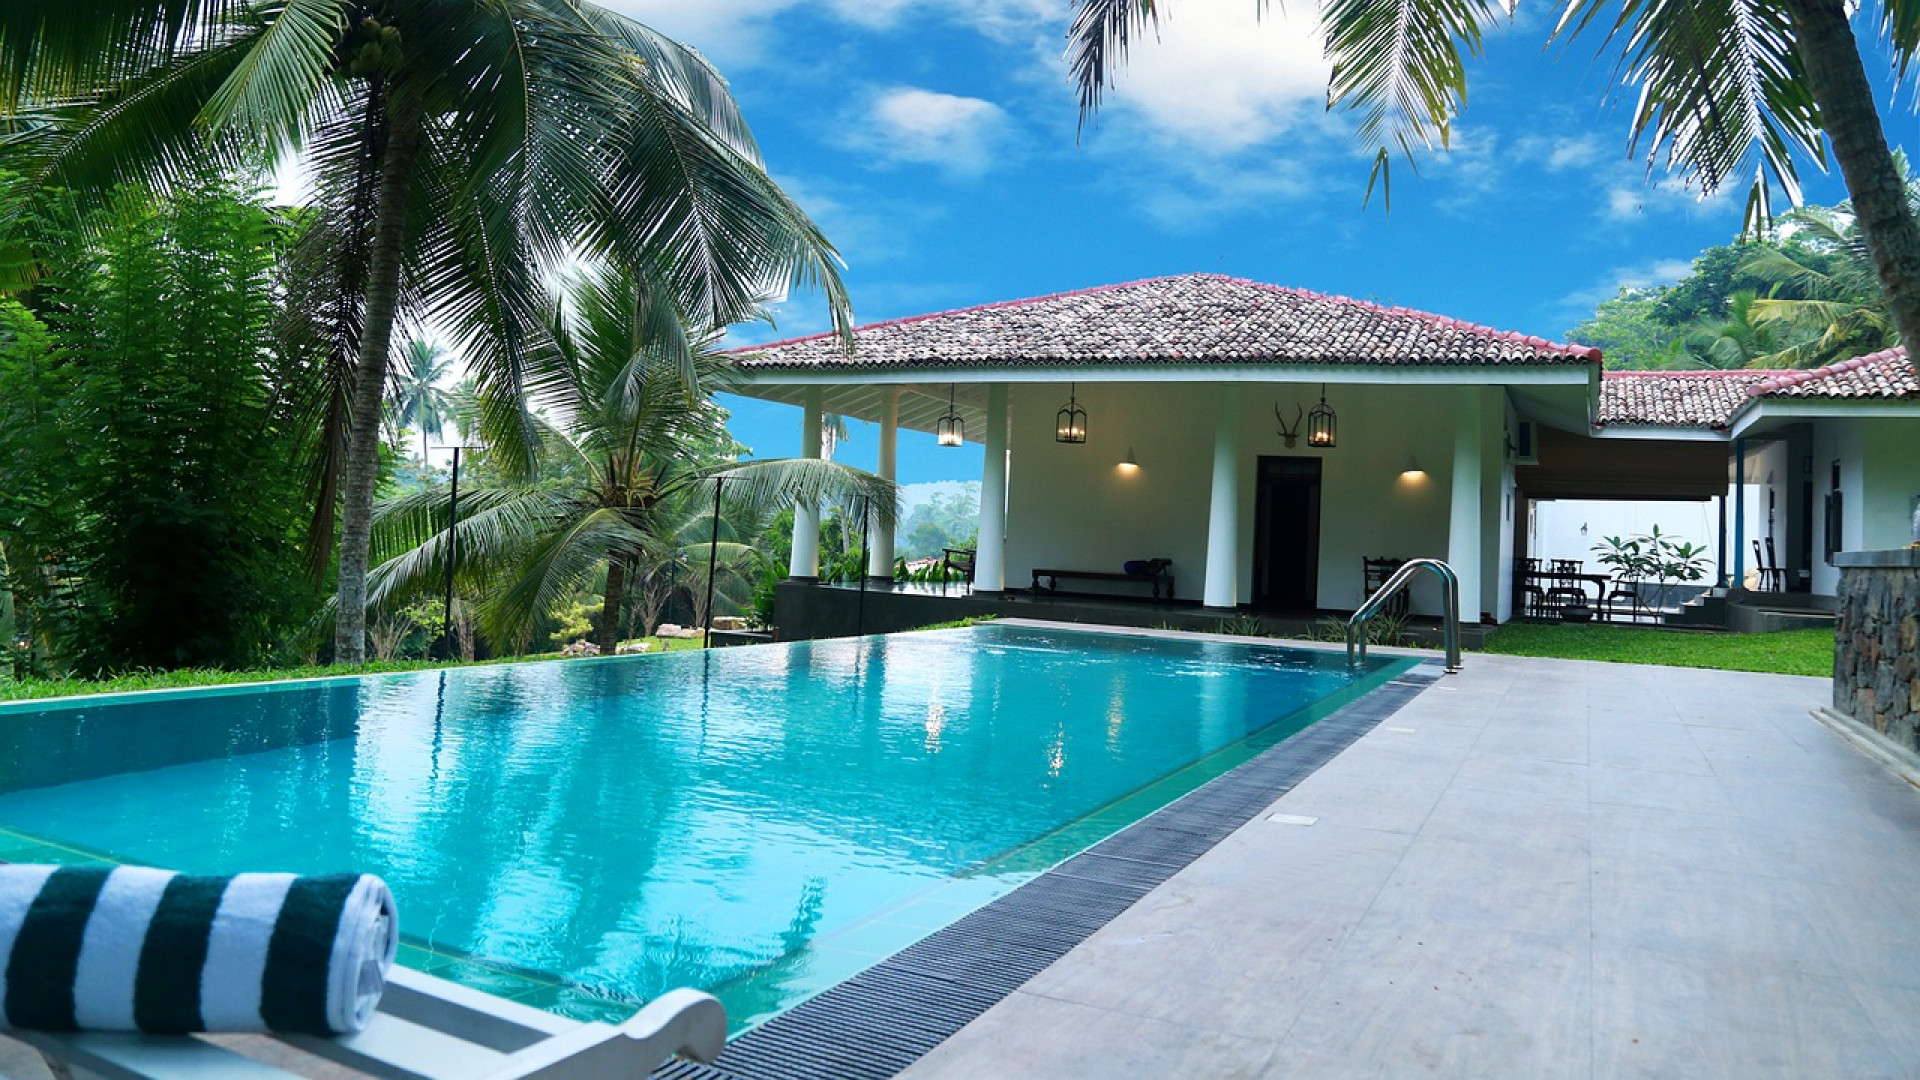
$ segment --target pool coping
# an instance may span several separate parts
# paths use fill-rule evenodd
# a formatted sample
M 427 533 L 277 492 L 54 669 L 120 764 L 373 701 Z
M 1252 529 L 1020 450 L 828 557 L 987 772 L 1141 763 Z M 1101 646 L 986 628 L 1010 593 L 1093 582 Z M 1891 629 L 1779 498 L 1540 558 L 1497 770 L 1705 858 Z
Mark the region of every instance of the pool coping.
M 712 1065 L 672 1061 L 652 1074 L 664 1080 L 746 1080 L 830 1076 L 852 1080 L 893 1078 L 1256 816 L 1341 752 L 1443 677 L 1440 663 L 1427 659 L 1307 728 L 926 938 L 737 1037 Z M 1032 620 L 1004 620 L 1009 623 L 1093 630 L 1087 624 L 1055 624 Z M 1219 639 L 1250 645 L 1258 640 L 1222 634 Z

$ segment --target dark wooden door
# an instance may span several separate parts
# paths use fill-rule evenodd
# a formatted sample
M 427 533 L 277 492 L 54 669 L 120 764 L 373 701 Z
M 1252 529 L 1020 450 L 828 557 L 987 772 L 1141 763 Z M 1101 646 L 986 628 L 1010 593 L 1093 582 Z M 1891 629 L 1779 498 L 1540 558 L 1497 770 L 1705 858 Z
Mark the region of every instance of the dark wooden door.
M 1299 613 L 1317 610 L 1318 543 L 1322 462 L 1319 458 L 1263 456 L 1259 460 L 1256 505 L 1253 596 L 1255 606 L 1262 610 Z

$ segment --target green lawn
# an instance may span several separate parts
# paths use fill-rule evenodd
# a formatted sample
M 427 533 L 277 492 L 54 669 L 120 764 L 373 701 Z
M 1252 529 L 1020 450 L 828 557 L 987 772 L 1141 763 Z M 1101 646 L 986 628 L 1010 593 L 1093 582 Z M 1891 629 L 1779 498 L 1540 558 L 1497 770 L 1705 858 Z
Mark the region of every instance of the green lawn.
M 1759 634 L 1729 634 L 1613 626 L 1514 622 L 1501 627 L 1489 636 L 1483 651 L 1500 654 L 1780 673 L 1830 677 L 1833 669 L 1834 633 L 1831 629 L 1811 629 Z
M 524 662 L 542 662 L 560 659 L 555 653 L 481 661 L 449 663 L 437 660 L 401 660 L 370 663 L 358 666 L 304 666 L 292 668 L 239 670 L 195 669 L 137 672 L 96 680 L 79 679 L 15 680 L 0 673 L 0 701 L 21 700 L 92 694 L 247 683 L 279 680 L 372 674 Z M 653 643 L 653 653 L 701 649 L 702 639 L 665 639 L 649 637 L 641 639 Z

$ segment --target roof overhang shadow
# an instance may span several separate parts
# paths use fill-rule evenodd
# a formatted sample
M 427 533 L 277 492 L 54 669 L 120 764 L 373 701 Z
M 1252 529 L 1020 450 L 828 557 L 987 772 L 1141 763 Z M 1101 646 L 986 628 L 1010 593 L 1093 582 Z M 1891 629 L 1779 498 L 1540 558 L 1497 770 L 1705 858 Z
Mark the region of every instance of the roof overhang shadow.
M 1607 438 L 1590 438 L 1545 426 L 1538 431 L 1537 464 L 1516 467 L 1516 483 L 1524 496 L 1537 499 L 1668 500 L 1706 500 L 1727 493 L 1729 449 L 1724 441 Z

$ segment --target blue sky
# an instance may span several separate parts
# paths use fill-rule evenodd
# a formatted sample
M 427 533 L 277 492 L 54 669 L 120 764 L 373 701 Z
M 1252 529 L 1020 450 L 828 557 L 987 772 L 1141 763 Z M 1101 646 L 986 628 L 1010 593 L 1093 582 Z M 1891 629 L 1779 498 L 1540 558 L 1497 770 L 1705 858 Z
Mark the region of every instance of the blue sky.
M 1631 91 L 1614 87 L 1614 54 L 1599 54 L 1600 36 L 1545 48 L 1555 6 L 1533 4 L 1490 36 L 1469 77 L 1470 96 L 1449 153 L 1394 167 L 1391 211 L 1362 205 L 1370 162 L 1345 119 L 1324 112 L 1326 73 L 1307 2 L 1273 5 L 1257 20 L 1255 0 L 1171 0 L 1158 40 L 1139 42 L 1094 125 L 1076 138 L 1077 102 L 1062 53 L 1070 0 L 601 0 L 705 52 L 727 76 L 757 135 L 771 174 L 812 214 L 839 248 L 860 323 L 1167 274 L 1210 271 L 1422 309 L 1557 340 L 1621 286 L 1676 280 L 1701 249 L 1739 233 L 1744 187 L 1705 199 L 1628 152 Z M 764 457 L 797 452 L 798 410 L 731 397 L 735 435 Z M 900 479 L 905 483 L 979 477 L 979 449 L 944 450 L 902 433 Z M 745 344 L 826 330 L 826 308 L 818 295 L 794 297 L 777 308 L 778 328 L 738 327 L 733 340 Z M 1890 142 L 1920 146 L 1914 112 L 1905 104 L 1884 110 Z M 1806 199 L 1829 204 L 1845 197 L 1838 179 L 1806 164 Z M 872 468 L 876 434 L 857 428 L 839 458 Z

